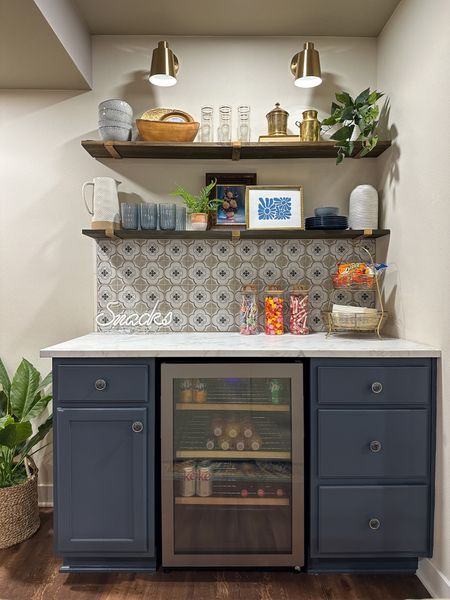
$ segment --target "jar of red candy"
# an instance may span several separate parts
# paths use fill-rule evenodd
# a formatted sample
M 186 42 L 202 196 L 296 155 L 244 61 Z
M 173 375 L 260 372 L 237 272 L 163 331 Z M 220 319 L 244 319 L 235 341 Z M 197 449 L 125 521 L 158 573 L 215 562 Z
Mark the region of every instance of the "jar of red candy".
M 265 295 L 265 333 L 269 335 L 279 335 L 284 333 L 283 315 L 284 299 L 282 290 L 277 289 L 268 289 Z
M 308 304 L 308 289 L 302 286 L 296 286 L 290 293 L 290 333 L 296 335 L 301 335 L 308 334 L 309 330 L 307 322 L 309 309 Z

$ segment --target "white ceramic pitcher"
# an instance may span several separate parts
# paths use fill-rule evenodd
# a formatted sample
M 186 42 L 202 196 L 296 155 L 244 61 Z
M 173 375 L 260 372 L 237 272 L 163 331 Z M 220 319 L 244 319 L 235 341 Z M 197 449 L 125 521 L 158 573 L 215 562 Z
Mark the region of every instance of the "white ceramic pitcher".
M 121 182 L 109 177 L 96 177 L 91 181 L 85 182 L 82 187 L 82 196 L 88 211 L 92 216 L 92 221 L 91 225 L 92 229 L 103 229 L 111 231 L 120 228 L 120 215 L 118 195 L 118 186 Z M 86 197 L 86 191 L 87 187 L 93 185 L 93 192 L 90 206 Z

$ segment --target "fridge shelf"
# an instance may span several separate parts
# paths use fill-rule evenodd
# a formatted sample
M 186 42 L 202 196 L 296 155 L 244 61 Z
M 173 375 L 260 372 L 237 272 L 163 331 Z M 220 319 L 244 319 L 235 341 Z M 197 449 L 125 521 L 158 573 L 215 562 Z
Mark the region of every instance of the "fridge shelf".
M 223 497 L 175 497 L 175 504 L 182 505 L 219 505 L 238 506 L 242 505 L 253 506 L 289 506 L 289 498 L 245 498 Z
M 254 412 L 258 411 L 263 412 L 289 412 L 291 407 L 287 404 L 250 403 L 233 403 L 229 402 L 223 403 L 183 403 L 181 402 L 176 404 L 176 410 L 197 411 L 205 411 L 209 410 L 214 411 L 243 411 Z
M 201 458 L 221 459 L 225 460 L 230 459 L 241 459 L 245 460 L 252 459 L 256 459 L 291 460 L 291 453 L 287 451 L 259 451 L 245 450 L 241 451 L 231 450 L 178 450 L 176 453 L 176 458 L 188 459 Z

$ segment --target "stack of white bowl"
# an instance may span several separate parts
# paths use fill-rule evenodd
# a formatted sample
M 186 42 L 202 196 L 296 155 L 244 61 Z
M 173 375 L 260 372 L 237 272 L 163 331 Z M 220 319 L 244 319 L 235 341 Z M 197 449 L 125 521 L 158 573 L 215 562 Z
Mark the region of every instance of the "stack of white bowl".
M 112 99 L 101 102 L 98 107 L 99 115 L 99 133 L 102 140 L 127 141 L 131 139 L 133 111 L 130 105 L 125 101 L 118 99 Z

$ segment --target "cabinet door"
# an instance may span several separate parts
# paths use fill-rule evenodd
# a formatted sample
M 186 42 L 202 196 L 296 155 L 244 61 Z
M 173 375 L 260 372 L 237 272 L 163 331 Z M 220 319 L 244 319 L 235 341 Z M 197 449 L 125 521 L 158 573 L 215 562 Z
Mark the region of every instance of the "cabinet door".
M 154 540 L 148 540 L 147 505 L 148 501 L 147 486 L 147 408 L 88 409 L 84 408 L 58 408 L 56 412 L 56 480 L 57 484 L 56 501 L 56 545 L 59 552 L 143 552 L 154 546 Z

